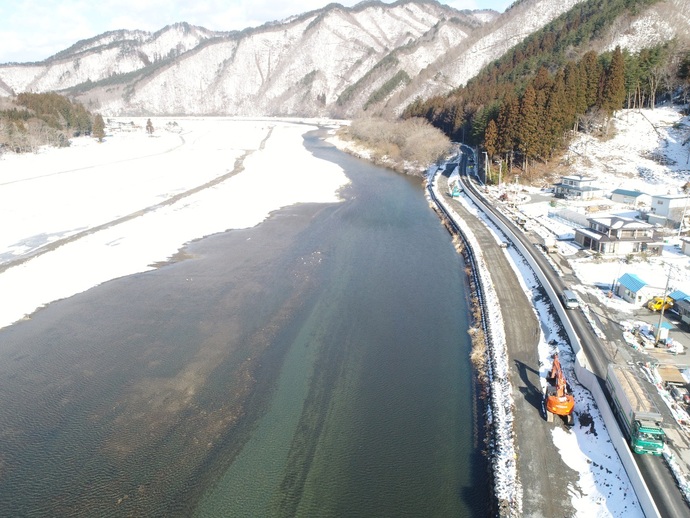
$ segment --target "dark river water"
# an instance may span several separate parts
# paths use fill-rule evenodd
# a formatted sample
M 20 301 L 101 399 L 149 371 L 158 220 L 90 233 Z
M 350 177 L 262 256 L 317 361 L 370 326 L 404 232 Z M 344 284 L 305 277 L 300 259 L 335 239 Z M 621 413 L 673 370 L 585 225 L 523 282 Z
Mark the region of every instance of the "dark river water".
M 316 517 L 487 516 L 490 499 L 487 470 L 477 429 L 476 400 L 469 361 L 468 316 L 463 261 L 425 198 L 421 182 L 349 157 L 311 135 L 304 142 L 316 155 L 341 165 L 353 183 L 343 190 L 344 203 L 295 206 L 279 211 L 255 228 L 224 233 L 191 243 L 173 262 L 149 272 L 114 280 L 38 311 L 31 319 L 0 330 L 0 516 L 119 516 Z

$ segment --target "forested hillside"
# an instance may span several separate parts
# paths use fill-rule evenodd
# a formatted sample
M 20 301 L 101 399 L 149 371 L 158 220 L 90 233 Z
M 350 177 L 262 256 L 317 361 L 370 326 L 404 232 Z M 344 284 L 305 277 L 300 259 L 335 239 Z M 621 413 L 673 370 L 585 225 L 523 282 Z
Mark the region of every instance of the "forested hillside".
M 547 163 L 566 143 L 571 131 L 608 131 L 608 121 L 614 111 L 626 107 L 653 107 L 661 98 L 670 99 L 672 92 L 677 92 L 685 100 L 689 86 L 690 52 L 686 42 L 673 41 L 634 53 L 617 48 L 613 51 L 598 53 L 592 49 L 596 41 L 615 19 L 627 13 L 633 14 L 656 0 L 591 0 L 577 6 L 519 44 L 501 58 L 492 63 L 463 87 L 453 90 L 449 94 L 415 101 L 404 112 L 404 117 L 424 117 L 454 140 L 466 142 L 480 147 L 492 159 L 506 160 L 509 166 L 518 165 L 528 172 L 535 162 Z
M 21 93 L 13 101 L 7 100 L 0 106 L 0 153 L 4 150 L 10 150 L 16 152 L 25 152 L 36 151 L 41 145 L 68 146 L 70 137 L 90 134 L 92 129 L 93 117 L 81 104 L 56 93 Z

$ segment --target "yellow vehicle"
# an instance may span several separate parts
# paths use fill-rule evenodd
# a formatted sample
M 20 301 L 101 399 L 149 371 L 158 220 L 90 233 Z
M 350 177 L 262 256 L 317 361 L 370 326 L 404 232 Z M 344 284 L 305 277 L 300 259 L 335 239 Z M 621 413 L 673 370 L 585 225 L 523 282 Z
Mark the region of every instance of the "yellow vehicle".
M 660 311 L 663 307 L 664 312 L 673 306 L 673 300 L 669 297 L 664 297 L 656 296 L 647 303 L 647 308 L 652 311 Z

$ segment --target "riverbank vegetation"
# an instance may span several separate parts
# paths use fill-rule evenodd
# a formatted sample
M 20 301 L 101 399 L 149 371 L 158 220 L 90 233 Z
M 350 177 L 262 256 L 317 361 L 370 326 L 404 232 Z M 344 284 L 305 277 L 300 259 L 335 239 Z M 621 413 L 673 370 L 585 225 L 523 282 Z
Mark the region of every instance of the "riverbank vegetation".
M 83 105 L 56 93 L 50 92 L 37 94 L 33 93 L 22 93 L 11 99 L 2 99 L 0 106 L 0 152 L 7 150 L 19 153 L 26 152 L 34 152 L 41 146 L 47 145 L 57 147 L 64 147 L 69 146 L 69 139 L 77 136 L 90 135 L 93 125 L 93 116 Z
M 339 136 L 346 140 L 350 140 L 369 151 L 369 159 L 378 164 L 409 174 L 421 174 L 429 165 L 444 157 L 451 148 L 450 139 L 440 130 L 421 118 L 410 118 L 400 121 L 394 121 L 381 118 L 361 118 L 353 121 L 349 126 L 343 127 Z

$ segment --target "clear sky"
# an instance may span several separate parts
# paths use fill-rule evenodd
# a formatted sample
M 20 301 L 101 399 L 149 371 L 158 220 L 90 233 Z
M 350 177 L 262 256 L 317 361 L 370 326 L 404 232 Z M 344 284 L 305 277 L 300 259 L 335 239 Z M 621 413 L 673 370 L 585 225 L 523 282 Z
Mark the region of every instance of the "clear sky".
M 15 62 L 41 61 L 79 41 L 116 29 L 139 29 L 154 32 L 168 25 L 178 22 L 186 22 L 213 30 L 227 31 L 244 29 L 323 7 L 335 0 L 0 0 L 0 63 Z M 514 0 L 440 0 L 440 3 L 459 9 L 493 9 L 502 13 Z M 346 6 L 356 5 L 360 0 L 342 0 L 336 3 Z

